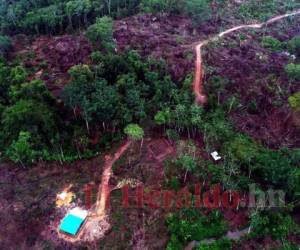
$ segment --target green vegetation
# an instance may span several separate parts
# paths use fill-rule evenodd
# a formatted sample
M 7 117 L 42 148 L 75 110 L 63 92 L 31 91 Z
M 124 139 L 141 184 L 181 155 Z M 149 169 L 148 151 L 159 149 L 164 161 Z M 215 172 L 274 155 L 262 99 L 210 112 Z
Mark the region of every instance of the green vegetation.
M 300 36 L 296 36 L 290 40 L 287 44 L 287 49 L 288 47 L 289 52 L 297 56 L 300 56 Z
M 185 10 L 186 8 L 186 13 L 191 16 L 195 24 L 199 24 L 203 22 L 208 20 L 210 17 L 210 9 L 208 0 L 187 0 L 186 3 Z
M 207 216 L 202 215 L 198 210 L 190 209 L 184 209 L 174 214 L 172 214 L 167 217 L 167 223 L 168 229 L 171 235 L 170 238 L 170 242 L 168 243 L 167 250 L 179 250 L 183 248 L 189 241 L 194 240 L 200 241 L 204 239 L 212 238 L 217 237 L 221 237 L 226 231 L 227 227 L 220 213 L 215 211 L 211 213 Z
M 288 101 L 291 108 L 296 111 L 300 111 L 300 92 L 298 92 L 288 98 Z
M 202 22 L 207 21 L 210 17 L 211 12 L 208 0 L 171 0 L 163 1 L 165 0 L 142 0 L 140 6 L 141 10 L 145 12 L 158 13 L 181 14 L 186 14 L 192 18 L 195 25 L 201 24 Z
M 272 236 L 273 239 L 279 239 L 283 240 L 287 238 L 287 237 L 291 232 L 295 233 L 299 232 L 299 228 L 292 219 L 291 216 L 283 214 L 277 212 L 273 213 L 272 212 L 262 211 L 264 212 L 260 212 L 252 214 L 251 219 L 251 226 L 254 230 L 253 234 L 260 236 L 260 237 L 266 235 Z
M 92 42 L 100 47 L 100 46 L 107 51 L 112 51 L 114 47 L 113 36 L 113 20 L 106 16 L 101 18 L 97 18 L 96 23 L 90 26 L 87 31 L 87 36 Z
M 272 16 L 276 13 L 286 12 L 295 9 L 299 8 L 300 5 L 299 2 L 292 0 L 281 1 L 281 0 L 250 0 L 241 5 L 237 11 L 237 16 L 245 20 L 253 19 L 256 20 L 264 21 Z
M 139 125 L 135 124 L 129 124 L 126 128 L 125 126 L 124 132 L 130 139 L 135 140 L 140 140 L 142 139 L 144 135 L 144 131 L 143 130 Z
M 289 241 L 289 234 L 299 234 L 299 229 L 290 211 L 298 211 L 300 195 L 300 153 L 297 142 L 290 144 L 291 121 L 300 114 L 300 101 L 299 83 L 300 77 L 300 37 L 296 36 L 288 41 L 283 41 L 286 34 L 278 35 L 278 39 L 271 36 L 264 36 L 255 42 L 263 47 L 256 53 L 255 46 L 249 46 L 250 37 L 255 38 L 255 33 L 246 33 L 239 35 L 240 43 L 235 41 L 230 44 L 231 51 L 214 46 L 203 50 L 205 59 L 205 91 L 209 102 L 203 107 L 196 104 L 192 89 L 193 75 L 189 73 L 183 81 L 169 74 L 170 66 L 180 67 L 182 58 L 190 57 L 184 66 L 191 71 L 192 53 L 185 41 L 193 42 L 200 37 L 200 26 L 210 37 L 210 30 L 214 30 L 214 21 L 220 29 L 238 21 L 234 15 L 228 19 L 220 17 L 229 9 L 224 6 L 238 6 L 238 10 L 228 11 L 227 15 L 235 14 L 250 23 L 265 19 L 277 13 L 282 13 L 300 6 L 297 1 L 267 0 L 252 0 L 239 3 L 231 1 L 189 0 L 67 0 L 61 1 L 47 0 L 17 0 L 0 2 L 0 76 L 0 160 L 6 160 L 26 169 L 40 161 L 57 161 L 61 164 L 97 155 L 123 140 L 141 141 L 141 150 L 144 138 L 155 138 L 155 143 L 172 147 L 170 159 L 165 159 L 161 185 L 178 192 L 184 185 L 190 192 L 194 182 L 204 183 L 202 193 L 215 184 L 220 184 L 222 191 L 228 190 L 232 199 L 232 191 L 236 190 L 246 197 L 249 190 L 249 185 L 255 183 L 258 193 L 272 188 L 285 191 L 288 211 L 279 208 L 253 212 L 248 224 L 239 226 L 250 226 L 252 233 L 244 240 L 269 237 L 282 243 L 284 249 L 292 249 L 293 245 Z M 171 210 L 166 218 L 164 231 L 169 233 L 168 250 L 182 249 L 188 242 L 216 238 L 211 244 L 202 243 L 198 250 L 232 249 L 236 244 L 223 237 L 229 231 L 221 210 L 206 211 L 192 209 Z M 140 54 L 122 42 L 118 51 L 113 36 L 114 20 L 140 12 L 155 13 L 138 16 L 136 20 L 147 20 L 147 24 L 160 31 L 161 20 L 178 20 L 170 34 L 181 46 L 180 50 L 173 49 L 168 52 L 181 60 L 155 60 L 144 51 L 151 50 L 155 39 L 139 46 Z M 15 34 L 26 33 L 28 41 L 37 37 L 48 41 L 57 40 L 52 35 L 62 35 L 67 32 L 86 35 L 90 42 L 82 64 L 74 65 L 57 72 L 47 60 L 57 58 L 35 58 L 35 51 L 28 51 L 27 41 L 19 44 L 20 54 L 11 53 L 13 40 L 19 39 Z M 133 177 L 147 184 L 148 172 L 156 176 L 156 168 L 147 169 L 150 164 L 147 147 L 130 159 L 135 152 L 128 153 L 128 159 L 122 159 L 127 168 L 119 169 L 119 174 L 141 174 Z M 266 72 L 252 72 L 260 62 L 269 62 L 268 55 L 279 56 L 280 67 L 265 64 Z M 271 119 L 266 121 L 272 128 L 266 139 L 261 138 L 260 119 Z M 274 133 L 276 137 L 288 135 L 280 146 L 266 142 Z M 221 66 L 229 57 L 235 64 L 228 72 Z M 216 163 L 210 156 L 212 151 L 218 151 L 222 159 Z M 45 84 L 61 91 L 58 97 L 49 91 Z M 184 18 L 170 15 L 174 14 L 192 18 L 193 26 Z M 297 57 L 286 58 L 281 51 L 287 51 Z M 122 29 L 132 29 L 126 23 L 118 22 Z M 218 42 L 220 46 L 236 36 L 230 37 Z M 207 63 L 211 58 L 216 59 L 216 65 L 212 66 Z M 41 48 L 42 52 L 47 56 L 47 48 Z M 153 50 L 155 55 L 160 55 L 160 51 Z M 277 124 L 281 116 L 284 123 Z M 162 40 L 169 41 L 163 33 Z M 215 55 L 209 50 L 214 49 Z
M 192 156 L 188 155 L 183 155 L 178 159 L 176 163 L 178 167 L 179 167 L 185 170 L 186 172 L 185 171 L 184 183 L 185 183 L 188 171 L 189 172 L 191 172 L 195 170 L 196 168 L 196 163 Z
M 230 240 L 226 239 L 220 239 L 210 244 L 202 244 L 196 249 L 199 250 L 231 250 L 232 248 L 232 244 Z
M 38 33 L 56 34 L 61 32 L 66 29 L 71 30 L 82 27 L 86 27 L 89 23 L 93 23 L 97 17 L 108 15 L 112 17 L 124 17 L 136 13 L 140 0 L 112 0 L 108 1 L 82 0 L 72 0 L 54 1 L 36 0 L 32 1 L 20 0 L 10 2 L 3 2 L 0 6 L 0 27 L 1 31 L 7 34 L 27 32 L 25 33 Z
M 32 145 L 30 142 L 31 136 L 30 132 L 25 132 L 21 131 L 17 140 L 18 141 L 13 141 L 9 148 L 7 150 L 6 154 L 13 162 L 17 163 L 21 163 L 24 168 L 26 164 L 31 164 L 35 162 L 37 158 L 37 152 L 33 150 Z
M 275 38 L 270 36 L 266 36 L 262 38 L 262 42 L 261 43 L 264 48 L 267 48 L 273 51 L 277 52 L 282 50 L 283 48 L 283 46 L 281 42 Z
M 288 64 L 285 68 L 285 70 L 288 76 L 291 80 L 300 80 L 300 64 L 296 64 L 292 63 L 290 64 Z
M 177 13 L 177 14 L 181 12 L 185 1 L 181 0 L 178 1 L 174 0 L 165 0 L 167 1 L 159 0 L 142 0 L 140 5 L 140 9 L 145 12 L 158 13 L 162 12 L 167 13 Z

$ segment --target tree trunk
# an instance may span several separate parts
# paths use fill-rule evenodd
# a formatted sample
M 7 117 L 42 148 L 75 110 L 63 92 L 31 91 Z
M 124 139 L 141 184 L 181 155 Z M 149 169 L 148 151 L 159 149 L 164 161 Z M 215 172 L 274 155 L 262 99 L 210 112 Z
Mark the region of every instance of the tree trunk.
M 186 170 L 184 180 L 184 184 L 186 181 L 188 170 Z

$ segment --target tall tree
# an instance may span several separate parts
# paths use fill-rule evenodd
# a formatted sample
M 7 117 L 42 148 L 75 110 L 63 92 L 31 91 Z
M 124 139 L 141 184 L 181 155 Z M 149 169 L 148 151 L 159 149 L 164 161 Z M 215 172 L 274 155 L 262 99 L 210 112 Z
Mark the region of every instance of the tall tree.
M 187 14 L 192 17 L 193 21 L 195 25 L 198 25 L 205 21 L 206 21 L 210 18 L 211 12 L 208 0 L 186 0 L 186 2 L 185 9 Z
M 110 17 L 104 16 L 104 17 L 96 19 L 96 23 L 94 24 L 89 27 L 86 34 L 90 41 L 106 50 L 107 51 L 112 51 L 115 47 L 113 39 L 113 21 Z

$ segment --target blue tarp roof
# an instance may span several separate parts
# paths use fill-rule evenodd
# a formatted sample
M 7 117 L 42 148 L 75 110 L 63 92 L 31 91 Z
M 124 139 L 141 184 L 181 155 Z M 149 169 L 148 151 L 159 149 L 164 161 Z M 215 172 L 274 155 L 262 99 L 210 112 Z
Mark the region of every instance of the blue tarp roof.
M 85 219 L 80 218 L 71 214 L 68 214 L 63 220 L 61 224 L 59 229 L 64 232 L 71 235 L 76 235 L 79 230 Z

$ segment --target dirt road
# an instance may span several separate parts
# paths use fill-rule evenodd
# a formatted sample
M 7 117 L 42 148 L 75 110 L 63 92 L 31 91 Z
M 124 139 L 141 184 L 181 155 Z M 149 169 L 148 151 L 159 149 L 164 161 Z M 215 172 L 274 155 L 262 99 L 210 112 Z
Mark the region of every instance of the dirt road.
M 112 176 L 112 167 L 115 162 L 121 157 L 130 146 L 132 142 L 133 141 L 129 140 L 127 142 L 120 147 L 114 155 L 113 157 L 109 155 L 105 156 L 105 163 L 100 186 L 97 199 L 96 210 L 97 215 L 101 217 L 105 216 L 106 207 L 109 196 L 110 191 L 109 184 L 110 177 Z
M 193 89 L 195 96 L 195 100 L 197 104 L 203 105 L 207 102 L 207 98 L 204 92 L 203 83 L 204 73 L 202 55 L 202 47 L 206 45 L 210 42 L 216 41 L 228 34 L 243 29 L 259 29 L 282 19 L 300 14 L 300 10 L 298 10 L 287 14 L 281 15 L 279 15 L 274 17 L 265 22 L 256 24 L 244 25 L 237 26 L 222 32 L 208 39 L 197 44 L 195 48 L 196 52 L 195 71 L 194 81 L 193 85 Z

